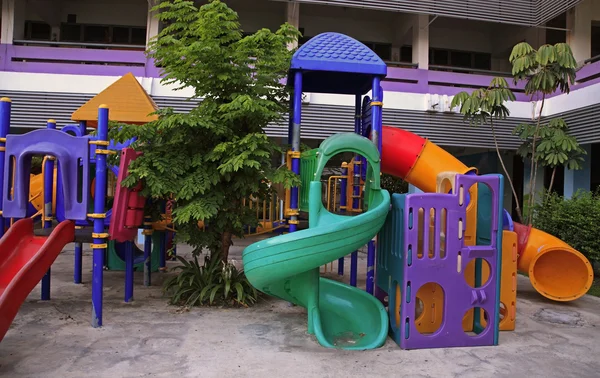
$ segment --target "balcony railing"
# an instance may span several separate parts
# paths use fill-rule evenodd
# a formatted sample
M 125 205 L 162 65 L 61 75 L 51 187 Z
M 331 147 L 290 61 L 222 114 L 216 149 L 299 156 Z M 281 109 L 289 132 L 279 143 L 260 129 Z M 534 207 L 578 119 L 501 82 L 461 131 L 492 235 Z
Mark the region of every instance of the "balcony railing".
M 91 75 L 119 76 L 130 72 L 137 76 L 158 77 L 158 71 L 151 60 L 145 56 L 145 46 L 87 43 L 83 43 L 15 40 L 13 45 L 8 44 L 0 46 L 0 67 L 3 71 L 22 72 Z
M 419 69 L 412 65 L 408 68 L 388 65 L 388 75 L 381 84 L 385 91 L 448 95 L 452 96 L 462 91 L 470 91 L 481 88 L 487 88 L 493 77 L 501 76 L 506 77 L 511 75 L 509 73 L 460 68 L 461 67 L 437 66 L 429 66 L 430 70 Z M 527 101 L 531 98 L 524 93 L 524 83 L 514 84 L 511 79 L 507 79 L 508 85 L 512 89 L 517 101 Z
M 130 72 L 139 77 L 159 77 L 160 73 L 154 62 L 145 55 L 145 46 L 107 44 L 17 40 L 12 44 L 0 45 L 0 71 L 42 73 L 114 76 L 120 76 Z M 385 91 L 427 94 L 454 95 L 462 91 L 471 91 L 475 89 L 488 87 L 492 78 L 498 76 L 506 77 L 509 85 L 516 97 L 516 101 L 530 101 L 531 97 L 524 93 L 524 82 L 514 84 L 509 73 L 489 71 L 467 68 L 431 65 L 428 70 L 419 69 L 417 64 L 398 62 L 386 62 L 388 66 L 388 74 L 382 85 Z M 587 60 L 577 73 L 577 80 L 571 90 L 577 90 L 600 82 L 600 55 Z

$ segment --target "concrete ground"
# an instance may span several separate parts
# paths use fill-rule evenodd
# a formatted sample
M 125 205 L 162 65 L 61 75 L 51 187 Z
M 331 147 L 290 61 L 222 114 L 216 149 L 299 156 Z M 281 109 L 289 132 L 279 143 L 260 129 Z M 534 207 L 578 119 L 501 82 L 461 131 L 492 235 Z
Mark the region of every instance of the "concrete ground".
M 40 302 L 39 286 L 30 294 L 0 346 L 0 375 L 8 377 L 227 377 L 362 377 L 367 376 L 412 377 L 600 377 L 600 299 L 586 296 L 572 303 L 557 303 L 546 300 L 534 291 L 525 277 L 519 277 L 519 294 L 516 332 L 501 332 L 499 346 L 406 351 L 400 349 L 390 338 L 383 348 L 370 351 L 354 352 L 321 348 L 313 337 L 307 334 L 307 319 L 305 310 L 274 299 L 269 299 L 250 309 L 198 308 L 187 311 L 168 305 L 159 286 L 168 274 L 153 274 L 153 287 L 143 288 L 141 273 L 136 273 L 135 301 L 129 305 L 123 302 L 123 272 L 105 272 L 104 327 L 97 329 L 91 328 L 91 252 L 85 251 L 84 285 L 72 284 L 73 246 L 69 245 L 53 265 L 52 301 Z M 237 240 L 232 255 L 239 261 L 241 251 L 251 240 Z M 187 254 L 186 247 L 180 247 L 179 254 Z

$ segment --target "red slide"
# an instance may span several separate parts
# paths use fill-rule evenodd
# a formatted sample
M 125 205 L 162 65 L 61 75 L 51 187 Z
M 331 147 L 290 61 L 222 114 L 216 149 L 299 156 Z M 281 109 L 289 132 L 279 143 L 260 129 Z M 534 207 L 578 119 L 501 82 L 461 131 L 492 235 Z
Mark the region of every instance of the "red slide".
M 22 304 L 30 293 L 40 281 L 67 243 L 73 242 L 75 235 L 75 224 L 71 221 L 64 221 L 59 224 L 48 237 L 35 236 L 33 232 L 33 219 L 28 219 L 17 220 L 0 241 L 0 341 L 2 340 Z

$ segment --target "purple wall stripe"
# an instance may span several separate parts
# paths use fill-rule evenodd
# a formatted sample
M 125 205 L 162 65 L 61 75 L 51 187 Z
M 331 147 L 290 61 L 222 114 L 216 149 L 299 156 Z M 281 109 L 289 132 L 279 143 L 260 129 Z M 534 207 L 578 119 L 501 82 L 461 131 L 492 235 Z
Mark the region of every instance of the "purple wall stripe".
M 0 71 L 57 74 L 90 75 L 107 76 L 120 76 L 130 72 L 139 77 L 152 77 L 157 78 L 161 76 L 161 70 L 154 65 L 154 61 L 146 56 L 144 51 L 116 50 L 27 46 L 19 46 L 8 44 L 0 44 Z M 488 86 L 493 76 L 397 67 L 389 67 L 387 77 L 381 84 L 385 91 L 427 94 L 454 95 L 462 91 L 471 91 L 475 89 Z M 583 88 L 600 82 L 595 76 L 600 75 L 600 61 L 584 66 L 577 74 L 577 80 L 588 80 L 583 83 L 572 86 L 572 90 Z M 515 95 L 517 101 L 531 101 L 530 97 L 521 92 L 524 87 L 524 83 L 514 84 L 511 77 L 506 79 L 511 89 L 516 90 Z M 13 58 L 37 60 L 33 62 L 13 61 Z M 555 93 L 547 97 L 553 97 L 559 93 Z M 95 62 L 92 64 L 82 62 Z

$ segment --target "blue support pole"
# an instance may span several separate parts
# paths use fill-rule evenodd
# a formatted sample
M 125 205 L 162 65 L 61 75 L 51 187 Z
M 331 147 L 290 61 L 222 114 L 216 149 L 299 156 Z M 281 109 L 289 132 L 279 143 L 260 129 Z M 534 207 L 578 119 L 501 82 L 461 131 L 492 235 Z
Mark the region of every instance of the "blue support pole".
M 149 287 L 151 284 L 151 268 L 152 264 L 151 260 L 152 242 L 152 233 L 151 218 L 146 216 L 144 223 L 144 286 Z
M 374 239 L 368 242 L 367 266 L 366 291 L 370 294 L 374 294 L 374 285 L 375 253 L 376 247 Z
M 5 220 L 2 215 L 4 194 L 3 192 L 5 171 L 4 173 L 5 159 L 5 139 L 10 129 L 11 101 L 7 96 L 0 99 L 0 237 L 4 236 L 5 228 Z
M 357 169 L 355 164 L 353 179 L 353 189 L 352 193 L 353 197 L 352 202 L 352 207 L 356 209 L 359 207 L 360 185 L 361 168 Z M 358 255 L 358 251 L 351 252 L 350 271 L 350 286 L 357 286 Z M 357 94 L 355 97 L 355 133 L 361 135 L 361 95 Z M 360 156 L 356 154 L 355 158 L 355 162 L 361 161 Z
M 93 245 L 93 263 L 92 286 L 92 327 L 102 327 L 103 284 L 103 279 L 104 259 L 107 247 L 106 238 L 102 237 L 104 233 L 105 204 L 107 184 L 107 171 L 106 154 L 100 153 L 98 149 L 96 152 L 96 177 L 95 186 L 94 209 L 93 228 L 94 232 Z M 108 142 L 108 131 L 109 111 L 107 105 L 100 105 L 98 115 L 97 141 L 104 142 Z
M 53 184 L 55 161 L 53 157 L 45 162 L 43 182 L 44 188 L 44 209 L 45 217 L 43 220 L 43 227 L 46 229 L 52 228 L 52 221 L 54 214 L 52 213 L 53 193 Z M 41 300 L 50 300 L 51 282 L 51 268 L 49 268 L 41 281 Z M 56 121 L 51 119 L 47 121 L 46 127 L 49 129 L 56 129 Z
M 83 247 L 82 243 L 75 242 L 74 259 L 74 284 L 82 284 L 82 277 L 83 255 Z M 85 121 L 81 121 L 79 124 L 79 130 L 82 136 L 86 134 L 87 126 Z
M 166 252 L 167 240 L 166 235 L 167 231 L 164 231 L 160 232 L 160 242 L 159 265 L 159 269 L 161 270 L 165 270 L 166 266 Z M 161 209 L 161 213 L 166 215 L 166 202 L 163 201 L 160 208 Z
M 292 151 L 295 152 L 300 153 L 300 131 L 301 123 L 302 101 L 302 72 L 295 72 L 293 106 L 292 138 Z M 292 212 L 291 218 L 289 222 L 289 232 L 293 232 L 297 231 L 299 206 L 299 187 L 292 187 L 291 190 L 290 208 Z M 295 174 L 300 174 L 300 159 L 296 156 L 292 156 L 292 169 Z
M 377 147 L 381 156 L 382 142 L 381 138 L 382 130 L 382 120 L 383 92 L 380 83 L 380 77 L 374 77 L 372 85 L 371 116 L 372 132 L 371 136 L 373 142 Z M 367 259 L 366 291 L 370 294 L 374 294 L 375 265 L 376 247 L 375 241 L 371 240 L 368 244 Z M 366 161 L 363 167 L 364 173 L 366 177 Z
M 342 176 L 345 176 L 341 179 L 340 188 L 340 213 L 345 213 L 347 206 L 347 178 L 348 172 L 347 163 L 344 163 L 342 167 Z M 338 275 L 343 276 L 344 274 L 344 256 L 338 260 Z
M 159 268 L 163 271 L 166 267 L 166 246 L 167 244 L 166 231 L 160 233 L 160 243 L 159 264 Z
M 125 292 L 124 301 L 127 303 L 133 301 L 134 281 L 134 254 L 133 241 L 127 241 L 125 244 L 125 261 L 126 265 L 125 270 L 126 277 L 125 278 Z

